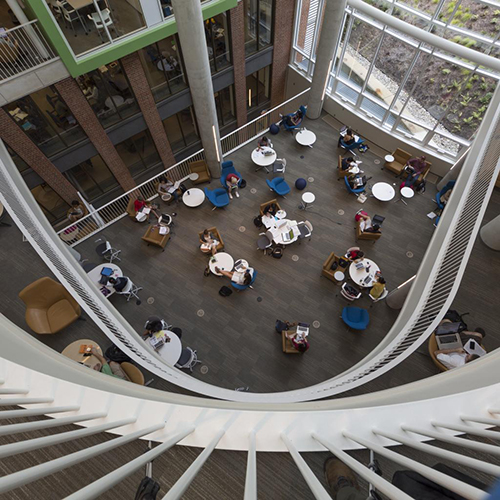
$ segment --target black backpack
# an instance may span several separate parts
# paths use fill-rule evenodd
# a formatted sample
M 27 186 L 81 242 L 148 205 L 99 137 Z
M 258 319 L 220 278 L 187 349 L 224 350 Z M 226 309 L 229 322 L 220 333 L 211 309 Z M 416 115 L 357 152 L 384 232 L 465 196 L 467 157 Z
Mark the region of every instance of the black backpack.
M 283 249 L 279 247 L 277 247 L 273 249 L 272 254 L 271 254 L 273 258 L 279 259 L 283 257 Z
M 247 186 L 247 182 L 243 179 L 241 179 L 239 186 L 239 187 L 243 189 L 244 188 Z
M 106 358 L 107 358 L 111 361 L 113 361 L 119 363 L 126 362 L 130 362 L 131 358 L 120 350 L 116 345 L 111 345 L 110 347 L 106 349 L 105 354 Z
M 233 292 L 232 291 L 229 287 L 225 286 L 222 286 L 220 290 L 219 289 L 219 294 L 224 297 L 230 296 Z
M 155 500 L 160 489 L 160 485 L 150 477 L 144 477 L 141 482 L 136 493 L 135 500 Z
M 263 225 L 261 216 L 256 216 L 253 221 L 255 226 L 258 228 L 261 228 Z
M 280 320 L 276 320 L 275 328 L 277 333 L 281 334 L 283 330 L 287 331 L 289 330 L 289 326 L 288 322 L 285 322 Z
M 423 180 L 416 186 L 416 191 L 418 194 L 422 194 L 425 193 L 426 187 L 426 182 L 427 181 Z

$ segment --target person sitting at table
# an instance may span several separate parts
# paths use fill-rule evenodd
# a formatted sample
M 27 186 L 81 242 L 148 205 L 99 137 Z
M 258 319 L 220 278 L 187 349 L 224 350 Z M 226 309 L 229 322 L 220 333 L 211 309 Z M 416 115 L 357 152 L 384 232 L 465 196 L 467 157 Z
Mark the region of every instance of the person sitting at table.
M 260 150 L 265 147 L 269 147 L 271 148 L 273 147 L 271 141 L 265 136 L 263 136 L 263 137 L 259 139 L 257 144 L 258 144 L 257 150 Z
M 293 347 L 298 351 L 302 353 L 306 352 L 309 348 L 309 344 L 306 337 L 304 335 L 300 334 L 297 332 L 286 332 L 285 334 L 287 338 L 291 341 Z
M 83 205 L 78 201 L 74 199 L 71 203 L 71 208 L 68 210 L 67 215 L 68 219 L 72 222 L 76 222 L 77 221 L 83 217 L 85 213 L 85 209 Z
M 366 176 L 361 176 L 360 173 L 350 174 L 347 179 L 349 184 L 352 189 L 357 189 L 366 186 L 367 180 Z
M 97 350 L 94 346 L 91 350 L 92 355 L 96 357 L 99 361 L 99 363 L 96 363 L 93 368 L 95 370 L 108 375 L 125 380 L 130 381 L 129 377 L 125 373 L 122 369 L 119 363 L 112 361 L 108 362 Z
M 463 366 L 467 363 L 479 358 L 481 356 L 474 354 L 469 354 L 462 348 L 455 349 L 445 349 L 433 351 L 436 357 L 447 369 L 451 369 Z
M 158 208 L 157 205 L 153 205 L 150 203 L 145 201 L 142 196 L 138 196 L 138 197 L 134 202 L 134 207 L 136 214 L 136 218 L 139 222 L 143 222 L 149 219 L 149 214 L 145 214 L 144 211 L 145 208 L 150 208 L 157 218 L 159 218 L 159 216 L 155 209 Z
M 124 290 L 125 286 L 126 287 L 130 280 L 128 277 L 123 276 L 123 277 L 114 278 L 110 277 L 108 280 L 108 284 L 109 282 L 113 287 L 116 292 L 120 292 Z
M 179 197 L 177 191 L 174 187 L 174 183 L 164 176 L 159 177 L 159 183 L 157 187 L 157 191 L 161 198 L 162 197 L 168 194 L 171 194 L 176 202 L 179 202 Z
M 364 252 L 361 251 L 359 247 L 351 247 L 351 248 L 347 250 L 347 252 L 345 256 L 349 261 L 354 262 L 360 262 L 364 257 Z
M 348 128 L 347 129 L 344 135 L 340 135 L 338 143 L 338 146 L 341 147 L 341 141 L 346 145 L 350 145 L 354 144 L 356 140 L 353 132 L 352 129 Z
M 250 284 L 252 280 L 254 272 L 254 268 L 248 268 L 244 270 L 240 271 L 226 271 L 219 268 L 215 266 L 215 271 L 225 276 L 230 278 L 233 282 L 237 284 L 246 286 Z
M 375 224 L 373 225 L 370 217 L 365 212 L 361 210 L 356 215 L 356 221 L 360 221 L 360 225 L 359 225 L 361 232 L 376 233 L 380 233 L 380 224 Z
M 405 187 L 412 187 L 418 179 L 421 174 L 426 168 L 426 156 L 422 156 L 417 158 L 411 158 L 406 164 L 404 170 L 407 174 L 407 176 L 403 183 Z
M 150 316 L 147 320 L 144 326 L 145 330 L 143 334 L 142 334 L 144 338 L 148 338 L 153 334 L 162 330 L 168 330 L 168 325 L 166 321 L 157 316 Z
M 352 168 L 357 166 L 357 164 L 352 157 L 347 157 L 349 158 L 343 158 L 341 162 L 341 167 L 342 171 L 346 171 Z
M 279 210 L 279 209 L 276 203 L 274 202 L 273 202 L 269 204 L 263 209 L 263 215 L 272 216 L 276 216 L 276 215 Z
M 284 116 L 285 123 L 286 125 L 291 127 L 293 126 L 297 126 L 301 121 L 303 117 L 302 111 L 298 110 L 293 114 Z
M 201 244 L 200 248 L 203 253 L 207 253 L 211 252 L 213 256 L 217 252 L 217 248 L 219 241 L 215 239 L 213 235 L 206 229 L 205 229 L 200 239 Z
M 372 298 L 374 299 L 378 299 L 383 293 L 386 287 L 386 282 L 384 278 L 379 274 L 378 273 L 375 277 L 375 281 L 369 293 Z
M 226 180 L 226 185 L 228 190 L 228 194 L 230 199 L 233 199 L 232 192 L 234 192 L 236 197 L 239 198 L 239 187 L 238 185 L 240 181 L 240 177 L 234 173 L 231 173 L 227 175 Z

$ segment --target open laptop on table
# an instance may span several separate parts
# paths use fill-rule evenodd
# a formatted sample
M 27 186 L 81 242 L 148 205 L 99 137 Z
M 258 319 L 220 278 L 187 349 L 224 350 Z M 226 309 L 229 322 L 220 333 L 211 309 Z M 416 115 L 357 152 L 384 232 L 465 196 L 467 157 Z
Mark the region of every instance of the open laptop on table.
M 459 335 L 460 322 L 450 323 L 452 322 L 448 322 L 441 325 L 436 329 L 435 336 L 437 344 L 439 350 L 444 349 L 458 349 L 463 347 L 463 345 Z

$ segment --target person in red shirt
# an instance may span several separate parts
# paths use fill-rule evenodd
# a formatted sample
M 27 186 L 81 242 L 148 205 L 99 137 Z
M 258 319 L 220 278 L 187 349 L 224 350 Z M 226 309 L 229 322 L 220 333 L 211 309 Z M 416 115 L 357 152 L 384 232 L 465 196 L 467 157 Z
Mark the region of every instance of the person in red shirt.
M 158 208 L 156 205 L 152 205 L 144 200 L 142 196 L 138 196 L 138 197 L 134 202 L 134 209 L 136 213 L 136 217 L 138 221 L 143 222 L 146 220 L 149 220 L 149 214 L 147 214 L 147 217 L 140 218 L 142 219 L 137 218 L 137 214 L 138 214 L 143 211 L 143 209 L 147 207 L 151 208 L 151 212 L 158 218 L 159 218 L 159 214 L 153 209 Z
M 231 173 L 227 175 L 226 180 L 226 184 L 228 191 L 228 193 L 231 200 L 233 198 L 232 194 L 233 190 L 237 198 L 238 196 L 239 198 L 239 190 L 238 185 L 240 181 L 240 180 L 239 176 L 233 173 Z

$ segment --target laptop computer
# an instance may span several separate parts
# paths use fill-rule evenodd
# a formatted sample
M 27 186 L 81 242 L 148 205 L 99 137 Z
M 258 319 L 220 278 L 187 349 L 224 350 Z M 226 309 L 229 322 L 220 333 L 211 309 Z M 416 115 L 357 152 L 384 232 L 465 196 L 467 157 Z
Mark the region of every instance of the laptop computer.
M 449 334 L 443 334 L 435 336 L 437 344 L 439 350 L 444 349 L 458 349 L 463 347 L 460 337 L 458 333 L 453 333 Z
M 386 218 L 379 215 L 374 215 L 372 219 L 372 223 L 381 226 L 383 222 L 385 219 Z
M 298 325 L 296 331 L 297 335 L 301 337 L 306 337 L 309 333 L 309 324 L 303 323 L 298 323 Z
M 440 325 L 438 326 L 435 333 L 437 336 L 445 334 L 449 334 L 458 333 L 461 325 L 461 322 L 447 322 Z

